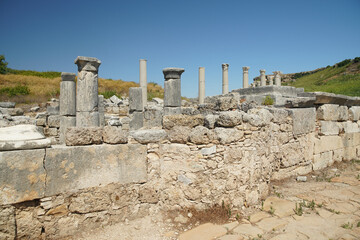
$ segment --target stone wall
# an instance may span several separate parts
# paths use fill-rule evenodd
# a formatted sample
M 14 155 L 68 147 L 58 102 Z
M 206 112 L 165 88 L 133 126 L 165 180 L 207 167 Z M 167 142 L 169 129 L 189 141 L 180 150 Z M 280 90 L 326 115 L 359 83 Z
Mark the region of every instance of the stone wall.
M 66 135 L 66 146 L 54 146 L 44 149 L 0 152 L 0 239 L 27 238 L 38 238 L 42 235 L 50 239 L 69 236 L 86 229 L 103 226 L 117 222 L 153 214 L 190 207 L 202 209 L 223 201 L 230 204 L 236 209 L 258 203 L 267 196 L 270 181 L 304 174 L 327 167 L 337 161 L 356 159 L 360 154 L 360 134 L 359 129 L 360 107 L 350 107 L 328 104 L 313 108 L 290 109 L 245 105 L 230 107 L 232 102 L 228 99 L 222 99 L 216 106 L 223 106 L 212 112 L 200 108 L 188 114 L 162 116 L 161 126 L 129 132 L 115 126 L 84 128 L 69 128 Z

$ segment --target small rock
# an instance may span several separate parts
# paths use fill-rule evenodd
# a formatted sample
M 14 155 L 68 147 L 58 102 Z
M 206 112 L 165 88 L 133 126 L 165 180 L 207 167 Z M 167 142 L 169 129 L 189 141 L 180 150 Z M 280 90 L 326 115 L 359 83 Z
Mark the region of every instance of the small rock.
M 181 214 L 177 216 L 174 220 L 174 222 L 180 223 L 184 224 L 188 222 L 188 219 L 182 215 Z
M 41 107 L 38 106 L 30 108 L 31 113 L 32 112 L 36 112 L 40 110 L 40 108 Z
M 296 181 L 305 182 L 307 181 L 307 176 L 297 176 Z

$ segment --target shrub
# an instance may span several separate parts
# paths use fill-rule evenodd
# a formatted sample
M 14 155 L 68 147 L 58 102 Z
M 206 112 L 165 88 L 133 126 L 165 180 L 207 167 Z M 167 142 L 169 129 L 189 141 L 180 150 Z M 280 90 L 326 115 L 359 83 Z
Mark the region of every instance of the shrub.
M 351 59 L 346 59 L 336 64 L 338 68 L 339 67 L 342 67 L 350 63 L 351 61 Z
M 0 89 L 0 94 L 7 94 L 9 98 L 10 97 L 21 95 L 26 95 L 30 94 L 30 90 L 28 86 L 24 85 L 18 85 L 14 87 L 5 87 Z
M 262 104 L 265 105 L 273 105 L 274 103 L 274 99 L 273 99 L 268 95 L 267 95 L 264 100 Z
M 7 71 L 7 64 L 9 64 L 5 61 L 5 57 L 4 55 L 0 55 L 0 74 L 5 74 Z
M 121 95 L 119 94 L 115 91 L 111 90 L 106 90 L 108 91 L 101 92 L 100 95 L 103 95 L 105 99 L 108 99 L 114 95 L 115 95 L 120 98 L 121 98 Z

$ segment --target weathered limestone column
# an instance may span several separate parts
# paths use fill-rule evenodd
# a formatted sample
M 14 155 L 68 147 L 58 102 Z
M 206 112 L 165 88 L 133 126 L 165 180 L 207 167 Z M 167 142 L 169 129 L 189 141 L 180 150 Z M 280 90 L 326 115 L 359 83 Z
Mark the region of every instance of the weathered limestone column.
M 282 72 L 278 71 L 275 71 L 273 72 L 275 76 L 275 85 L 277 86 L 281 86 L 281 78 L 280 73 Z
M 142 98 L 143 106 L 146 106 L 147 104 L 147 60 L 143 59 L 140 59 L 140 64 L 139 80 L 140 86 L 142 89 Z
M 162 70 L 164 75 L 165 80 L 164 87 L 164 114 L 166 115 L 177 114 L 181 114 L 181 75 L 185 70 L 182 68 L 166 68 Z
M 76 101 L 76 126 L 83 127 L 99 126 L 98 97 L 98 69 L 101 63 L 101 61 L 96 58 L 80 56 L 76 58 L 75 62 L 78 66 L 77 96 Z
M 63 72 L 61 73 L 60 94 L 60 116 L 61 114 L 60 121 L 60 143 L 65 143 L 65 135 L 67 127 L 74 127 L 76 124 L 76 85 L 75 80 L 76 74 L 72 73 L 67 73 Z
M 105 111 L 104 100 L 104 96 L 102 95 L 98 95 L 98 103 L 99 119 L 99 125 L 100 127 L 104 127 L 105 125 Z
M 244 68 L 243 66 L 243 88 L 248 88 L 249 86 L 249 79 L 248 72 L 250 68 L 250 67 L 245 66 Z
M 274 85 L 273 81 L 274 77 L 273 75 L 268 75 L 270 76 L 267 76 L 269 83 L 270 86 Z
M 143 88 L 141 87 L 132 87 L 130 88 L 129 89 L 129 111 L 131 115 L 130 128 L 130 130 L 136 130 L 143 127 L 144 118 L 143 109 L 144 109 L 143 102 L 143 95 L 142 97 L 143 92 Z
M 261 69 L 260 72 L 260 86 L 266 86 L 266 82 L 265 69 Z
M 199 104 L 204 104 L 205 94 L 205 68 L 203 67 L 199 67 L 199 93 L 198 98 Z
M 222 65 L 222 94 L 226 94 L 229 93 L 229 89 L 228 76 L 228 72 L 229 64 L 225 63 L 223 64 Z

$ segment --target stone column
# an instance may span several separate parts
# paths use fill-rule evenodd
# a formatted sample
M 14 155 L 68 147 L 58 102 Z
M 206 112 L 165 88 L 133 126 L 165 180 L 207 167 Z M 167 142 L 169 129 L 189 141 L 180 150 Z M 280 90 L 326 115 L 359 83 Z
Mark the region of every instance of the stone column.
M 223 64 L 222 65 L 222 94 L 227 94 L 229 91 L 228 74 L 228 72 L 229 64 L 225 63 Z
M 76 58 L 75 62 L 78 66 L 77 96 L 76 99 L 76 126 L 81 127 L 86 127 L 99 126 L 98 97 L 98 69 L 101 63 L 101 61 L 96 58 L 80 56 Z
M 181 114 L 181 75 L 185 70 L 182 68 L 166 68 L 162 70 L 164 75 L 165 80 L 164 87 L 164 114 L 166 115 L 177 114 Z
M 132 87 L 130 88 L 129 89 L 129 111 L 131 115 L 130 126 L 130 130 L 136 130 L 143 127 L 144 118 L 143 109 L 144 109 L 143 102 L 143 95 L 142 97 L 143 92 L 143 88 L 141 87 Z
M 266 82 L 265 69 L 261 69 L 260 72 L 260 86 L 266 86 Z
M 280 71 L 275 71 L 273 72 L 275 76 L 275 85 L 277 86 L 281 86 L 281 80 Z
M 248 88 L 249 86 L 249 79 L 248 72 L 250 68 L 250 67 L 245 66 L 244 68 L 243 66 L 243 88 Z
M 74 127 L 76 124 L 76 85 L 75 80 L 76 74 L 72 73 L 67 73 L 63 72 L 61 73 L 60 94 L 60 143 L 65 143 L 65 135 L 67 127 Z
M 274 77 L 273 75 L 268 75 L 270 76 L 267 76 L 269 83 L 270 86 L 274 85 L 273 81 Z
M 140 64 L 139 80 L 140 86 L 142 89 L 142 98 L 143 106 L 146 106 L 147 104 L 147 60 L 143 59 L 140 59 Z
M 198 98 L 199 104 L 204 104 L 205 94 L 205 68 L 203 67 L 199 67 L 199 93 Z

